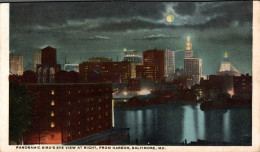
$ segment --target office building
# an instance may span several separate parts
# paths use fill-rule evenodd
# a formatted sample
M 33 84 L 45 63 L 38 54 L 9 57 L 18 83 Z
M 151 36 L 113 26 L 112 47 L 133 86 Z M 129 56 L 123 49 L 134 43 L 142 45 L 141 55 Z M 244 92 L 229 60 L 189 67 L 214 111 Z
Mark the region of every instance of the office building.
M 193 57 L 192 44 L 190 40 L 190 39 L 189 35 L 187 38 L 185 54 L 184 63 L 184 73 L 187 77 L 187 85 L 185 85 L 189 88 L 196 84 L 199 84 L 202 72 L 202 63 L 201 59 Z
M 164 71 L 166 79 L 166 80 L 170 81 L 171 80 L 174 78 L 175 68 L 175 52 L 171 50 L 167 49 L 165 51 L 165 73 Z
M 138 55 L 137 51 L 133 50 L 130 50 L 124 49 L 124 57 L 123 61 L 126 61 L 131 63 L 131 78 L 136 78 L 136 70 L 135 70 L 137 65 L 142 65 L 142 57 Z
M 146 79 L 157 80 L 161 78 L 160 75 L 161 77 L 158 66 L 154 65 L 137 65 L 136 68 L 136 78 L 141 79 Z
M 41 64 L 41 51 L 39 50 L 35 51 L 34 52 L 34 70 L 36 73 L 37 69 L 37 65 L 40 64 Z
M 79 64 L 79 73 L 81 82 L 90 82 L 88 83 L 95 82 L 109 82 L 116 83 L 127 82 L 131 75 L 131 66 L 130 62 L 127 62 L 123 61 L 121 62 L 84 62 Z
M 149 67 L 150 65 L 151 67 L 150 66 L 151 70 L 153 67 L 154 71 L 157 71 L 157 69 L 154 67 L 152 66 L 157 66 L 158 70 L 158 72 L 156 79 L 162 79 L 164 78 L 165 70 L 165 51 L 163 50 L 148 50 L 144 52 L 143 53 L 143 65 L 148 67 L 144 67 L 143 69 L 145 69 Z
M 32 84 L 25 84 L 26 88 L 31 92 L 37 94 L 33 107 L 34 115 L 33 114 L 32 126 L 24 133 L 23 140 L 24 144 L 61 144 L 105 131 L 111 129 L 112 125 L 112 93 L 111 84 L 105 83 L 90 84 L 84 83 L 65 83 L 61 84 L 55 83 L 46 83 L 44 84 L 38 83 Z
M 23 56 L 15 55 L 10 55 L 9 64 L 10 68 L 9 69 L 10 74 L 13 75 L 23 75 Z

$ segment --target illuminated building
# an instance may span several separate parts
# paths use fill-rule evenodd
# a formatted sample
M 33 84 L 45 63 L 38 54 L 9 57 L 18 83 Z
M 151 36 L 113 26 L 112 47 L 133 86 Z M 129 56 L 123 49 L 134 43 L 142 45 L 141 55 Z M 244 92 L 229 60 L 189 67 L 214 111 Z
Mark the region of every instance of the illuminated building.
M 101 57 L 92 57 L 94 58 L 90 58 L 89 61 L 90 62 L 112 62 L 112 59 Z
M 127 82 L 131 75 L 131 66 L 130 62 L 126 62 L 124 61 L 122 62 L 84 62 L 79 64 L 79 73 L 81 82 L 110 82 L 114 83 L 123 82 Z
M 187 87 L 190 88 L 194 85 L 197 84 L 199 84 L 202 72 L 202 63 L 201 59 L 193 57 L 192 44 L 190 41 L 190 37 L 188 36 L 187 38 L 185 54 L 184 63 L 184 73 L 187 77 Z
M 131 78 L 136 78 L 136 70 L 135 70 L 137 65 L 142 65 L 142 57 L 138 55 L 137 51 L 133 50 L 128 50 L 124 49 L 124 57 L 123 61 L 127 61 L 131 63 Z
M 201 76 L 202 67 L 201 63 L 202 65 L 201 59 L 195 58 L 184 58 L 184 72 L 187 77 L 188 77 L 187 82 L 187 87 L 189 88 L 194 85 L 199 83 Z
M 79 71 L 79 64 L 64 64 L 64 70 L 69 72 L 70 71 L 80 72 Z
M 190 41 L 190 37 L 188 35 L 186 43 L 185 57 L 186 58 L 193 58 L 192 44 Z
M 108 130 L 112 128 L 112 93 L 111 84 L 105 83 L 93 83 L 89 84 L 85 83 L 62 83 L 60 84 L 56 83 L 36 83 L 32 84 L 25 84 L 25 85 L 29 91 L 36 94 L 36 101 L 33 107 L 34 115 L 32 122 L 32 126 L 24 133 L 23 140 L 24 144 L 61 144 L 99 133 Z
M 36 73 L 37 69 L 37 64 L 41 64 L 41 52 L 39 51 L 34 51 L 34 70 Z
M 148 50 L 144 52 L 143 53 L 143 65 L 144 65 L 143 69 L 145 69 L 149 67 L 154 70 L 151 71 L 156 71 L 158 70 L 158 74 L 156 74 L 156 79 L 162 79 L 164 78 L 165 70 L 165 51 L 163 50 Z M 158 69 L 157 70 L 154 66 L 157 66 Z M 137 72 L 136 74 L 138 75 Z
M 23 56 L 15 55 L 10 55 L 9 65 L 10 67 L 9 71 L 10 69 L 10 74 L 13 75 L 11 74 L 16 75 L 22 75 L 23 73 Z
M 55 73 L 57 73 L 61 68 L 62 67 L 58 64 L 56 64 L 56 49 L 49 46 L 41 50 L 41 64 L 37 64 L 37 69 L 36 74 L 37 72 L 38 82 L 41 83 L 53 83 L 54 81 Z
M 157 69 L 159 69 L 158 66 L 154 65 L 137 65 L 136 68 L 136 78 L 147 79 L 156 80 L 160 78 L 159 76 L 160 76 L 159 70 Z
M 220 70 L 219 71 L 221 72 L 226 71 L 230 71 L 231 70 L 231 66 L 230 61 L 229 61 L 227 52 L 225 52 L 224 59 L 221 64 Z
M 165 74 L 166 80 L 172 80 L 174 76 L 175 70 L 175 52 L 168 49 L 166 49 L 165 54 Z

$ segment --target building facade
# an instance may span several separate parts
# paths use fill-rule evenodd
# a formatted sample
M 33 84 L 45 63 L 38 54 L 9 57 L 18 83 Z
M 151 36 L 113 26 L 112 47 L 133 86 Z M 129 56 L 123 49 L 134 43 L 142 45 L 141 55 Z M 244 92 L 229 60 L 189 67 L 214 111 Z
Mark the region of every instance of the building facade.
M 15 55 L 10 55 L 9 64 L 10 68 L 9 70 L 11 75 L 22 75 L 23 73 L 23 56 Z
M 138 55 L 137 51 L 133 50 L 130 50 L 124 49 L 124 57 L 123 61 L 126 61 L 131 63 L 131 78 L 136 78 L 136 70 L 135 70 L 137 65 L 142 65 L 142 57 Z
M 136 78 L 141 79 L 146 79 L 157 80 L 161 78 L 160 75 L 161 77 L 158 66 L 154 65 L 137 65 L 136 68 Z
M 190 40 L 190 39 L 189 35 L 187 38 L 185 54 L 184 63 L 184 73 L 187 77 L 187 85 L 185 85 L 189 88 L 196 84 L 199 84 L 202 73 L 202 63 L 201 59 L 197 58 L 194 58 L 193 55 L 192 44 Z
M 143 62 L 144 68 L 146 68 L 150 66 L 156 71 L 157 69 L 154 67 L 151 66 L 156 66 L 157 66 L 158 70 L 158 75 L 157 74 L 156 79 L 162 79 L 164 78 L 165 70 L 165 50 L 148 50 L 144 52 L 143 53 Z M 145 67 L 146 65 L 147 67 Z
M 130 80 L 131 74 L 131 66 L 130 62 L 126 62 L 125 61 L 121 62 L 84 62 L 79 64 L 79 73 L 81 82 L 90 82 L 88 83 L 95 82 L 110 82 L 114 83 L 127 82 L 129 78 Z
M 202 68 L 202 64 L 201 59 L 195 58 L 184 58 L 184 72 L 187 77 L 187 87 L 190 88 L 192 88 L 190 87 L 196 84 L 199 84 L 201 76 Z
M 56 83 L 47 83 L 43 84 L 39 83 L 33 84 L 25 84 L 28 90 L 36 95 L 36 101 L 33 106 L 34 116 L 32 121 L 32 125 L 25 133 L 23 137 L 24 144 L 61 144 L 72 141 L 101 132 L 111 129 L 112 125 L 112 93 L 111 84 L 103 83 L 96 84 L 70 83 L 64 83 L 60 84 Z
M 165 73 L 164 71 L 166 79 L 166 80 L 170 80 L 169 81 L 173 79 L 174 78 L 175 68 L 175 52 L 171 50 L 167 49 L 166 48 L 165 55 Z
M 224 58 L 221 64 L 219 72 L 230 71 L 231 71 L 231 66 L 230 61 L 229 61 L 227 52 L 225 52 Z
M 59 72 L 62 66 L 56 63 L 56 49 L 49 46 L 41 50 L 41 64 L 37 64 L 37 69 L 36 74 L 37 72 L 38 82 L 41 83 L 53 83 L 55 78 L 55 73 Z
M 39 50 L 35 51 L 34 52 L 34 69 L 35 73 L 37 70 L 37 65 L 40 64 L 41 64 L 41 51 L 37 51 Z

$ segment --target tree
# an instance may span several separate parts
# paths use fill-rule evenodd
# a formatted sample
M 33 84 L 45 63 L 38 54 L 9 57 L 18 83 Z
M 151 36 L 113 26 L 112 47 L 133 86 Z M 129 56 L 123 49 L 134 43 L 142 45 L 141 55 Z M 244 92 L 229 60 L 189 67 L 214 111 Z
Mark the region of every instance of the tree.
M 18 143 L 17 144 L 21 143 L 21 141 L 23 134 L 26 130 L 31 124 L 32 116 L 32 108 L 31 106 L 34 98 L 32 94 L 28 92 L 24 86 L 23 85 L 12 82 L 10 82 L 9 87 L 9 143 L 14 142 Z

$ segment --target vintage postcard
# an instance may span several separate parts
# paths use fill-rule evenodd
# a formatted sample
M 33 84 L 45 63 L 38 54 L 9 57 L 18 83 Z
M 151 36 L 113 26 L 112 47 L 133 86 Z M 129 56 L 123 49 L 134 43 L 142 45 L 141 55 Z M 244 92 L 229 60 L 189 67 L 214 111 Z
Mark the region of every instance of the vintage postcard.
M 133 1 L 124 2 L 102 1 L 80 1 L 76 2 L 31 2 L 0 4 L 1 36 L 1 89 L 4 94 L 0 105 L 6 105 L 1 108 L 1 134 L 6 135 L 0 139 L 0 151 L 66 151 L 74 150 L 83 151 L 197 151 L 224 151 L 259 151 L 259 105 L 257 98 L 257 87 L 260 78 L 255 77 L 259 71 L 259 65 L 253 63 L 259 56 L 256 39 L 259 34 L 259 19 L 256 15 L 260 8 L 259 2 L 245 1 L 185 2 L 153 2 L 145 1 L 141 2 Z M 6 38 L 2 32 L 6 32 Z M 7 29 L 2 28 L 5 24 Z

